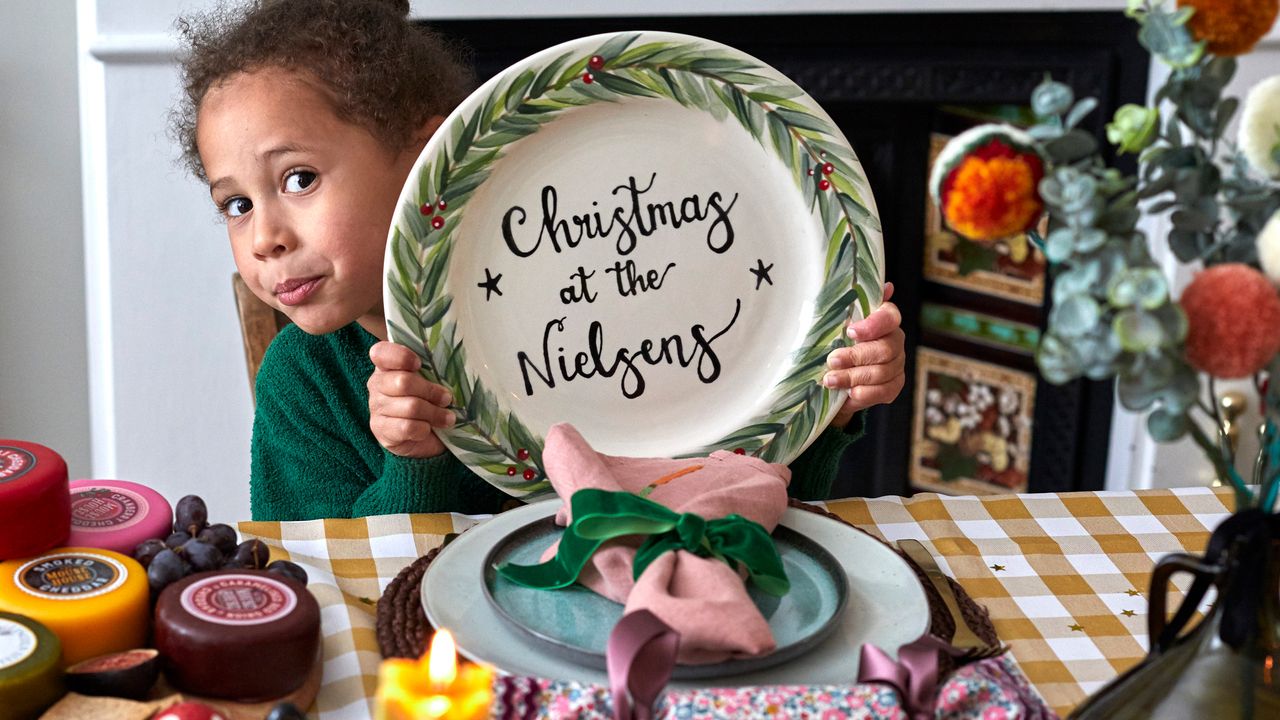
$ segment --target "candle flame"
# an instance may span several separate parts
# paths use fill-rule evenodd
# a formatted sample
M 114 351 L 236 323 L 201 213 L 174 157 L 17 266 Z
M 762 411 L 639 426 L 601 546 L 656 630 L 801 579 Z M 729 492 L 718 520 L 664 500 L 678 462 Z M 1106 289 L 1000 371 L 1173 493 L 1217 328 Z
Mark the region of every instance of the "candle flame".
M 442 629 L 435 633 L 430 645 L 428 667 L 428 674 L 431 685 L 438 691 L 446 689 L 455 681 L 457 674 L 457 668 L 456 647 L 454 639 L 449 631 Z

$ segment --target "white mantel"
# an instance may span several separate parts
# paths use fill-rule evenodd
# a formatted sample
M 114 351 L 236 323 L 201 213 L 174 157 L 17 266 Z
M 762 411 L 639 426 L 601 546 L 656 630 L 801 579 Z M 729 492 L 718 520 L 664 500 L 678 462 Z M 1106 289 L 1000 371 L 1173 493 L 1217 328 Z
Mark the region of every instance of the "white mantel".
M 211 4 L 206 0 L 187 0 L 176 6 L 171 0 L 78 0 L 78 17 L 85 266 L 93 476 L 131 479 L 151 484 L 172 499 L 193 491 L 207 497 L 214 519 L 248 518 L 249 445 L 252 410 L 229 278 L 234 268 L 222 225 L 217 220 L 206 189 L 185 174 L 166 135 L 166 116 L 177 95 L 176 44 L 171 28 L 175 14 Z M 1125 0 L 988 0 L 981 2 L 934 0 L 758 0 L 724 1 L 648 0 L 643 3 L 572 0 L 550 3 L 521 0 L 419 0 L 413 3 L 414 16 L 443 18 L 537 16 L 1098 10 L 1124 8 Z M 1107 487 L 1151 486 L 1159 457 L 1138 424 L 1118 412 Z M 1267 60 L 1247 61 L 1241 77 L 1258 78 L 1280 49 L 1280 38 L 1272 34 Z

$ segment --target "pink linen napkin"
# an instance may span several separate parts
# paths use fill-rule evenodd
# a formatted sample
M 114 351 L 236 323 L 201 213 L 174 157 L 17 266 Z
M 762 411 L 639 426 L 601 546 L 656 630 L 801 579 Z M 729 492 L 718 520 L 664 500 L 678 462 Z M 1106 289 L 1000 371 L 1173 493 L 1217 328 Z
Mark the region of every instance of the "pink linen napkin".
M 569 500 L 575 491 L 586 488 L 647 494 L 647 498 L 680 513 L 694 513 L 710 520 L 735 513 L 756 522 L 772 533 L 786 507 L 790 471 L 784 466 L 721 450 L 707 457 L 679 459 L 617 457 L 596 453 L 570 424 L 556 424 L 548 431 L 542 457 L 547 477 L 565 504 L 555 518 L 562 527 L 572 522 Z M 598 550 L 578 578 L 582 584 L 605 597 L 624 604 L 626 613 L 646 608 L 681 634 L 678 663 L 703 664 L 770 653 L 776 646 L 767 622 L 747 594 L 742 576 L 720 560 L 699 557 L 683 550 L 665 553 L 650 564 L 638 580 L 631 579 L 635 549 L 642 540 L 626 539 L 607 543 Z M 542 555 L 544 561 L 555 555 L 555 544 Z

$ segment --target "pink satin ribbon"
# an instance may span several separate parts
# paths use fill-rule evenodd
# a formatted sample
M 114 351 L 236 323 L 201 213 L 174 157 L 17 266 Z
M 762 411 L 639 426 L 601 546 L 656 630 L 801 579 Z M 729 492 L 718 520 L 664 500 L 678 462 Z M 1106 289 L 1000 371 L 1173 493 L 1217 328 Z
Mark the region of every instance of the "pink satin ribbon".
M 606 658 L 615 720 L 652 720 L 657 699 L 671 677 L 675 665 L 680 635 L 650 611 L 641 608 L 623 616 L 611 631 L 606 650 Z
M 899 648 L 896 661 L 878 647 L 869 643 L 863 644 L 861 651 L 858 682 L 882 682 L 891 685 L 898 691 L 905 709 L 913 720 L 926 720 L 934 716 L 934 699 L 938 689 L 939 651 L 945 652 L 955 657 L 962 652 L 948 643 L 932 635 L 927 634 Z

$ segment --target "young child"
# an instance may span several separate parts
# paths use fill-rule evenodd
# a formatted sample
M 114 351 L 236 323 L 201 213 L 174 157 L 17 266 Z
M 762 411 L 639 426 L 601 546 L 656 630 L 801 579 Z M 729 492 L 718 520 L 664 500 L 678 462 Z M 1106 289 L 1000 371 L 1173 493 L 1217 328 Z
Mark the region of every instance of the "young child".
M 408 0 L 267 0 L 179 21 L 189 52 L 183 64 L 185 99 L 174 120 L 191 172 L 208 183 L 212 199 L 225 219 L 238 272 L 255 295 L 294 321 L 273 342 L 259 371 L 252 443 L 251 507 L 254 520 L 289 520 L 412 512 L 497 512 L 508 498 L 449 454 L 432 430 L 453 425 L 450 392 L 418 375 L 419 359 L 410 349 L 386 341 L 382 299 L 382 270 L 386 237 L 402 185 L 426 141 L 471 88 L 471 75 L 442 38 L 407 20 Z M 792 465 L 792 496 L 819 499 L 829 492 L 841 453 L 857 436 L 843 431 L 858 410 L 895 399 L 904 384 L 904 342 L 897 308 L 888 303 L 849 330 L 859 344 L 831 353 L 824 385 L 851 389 L 850 398 L 828 430 Z

